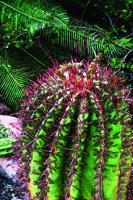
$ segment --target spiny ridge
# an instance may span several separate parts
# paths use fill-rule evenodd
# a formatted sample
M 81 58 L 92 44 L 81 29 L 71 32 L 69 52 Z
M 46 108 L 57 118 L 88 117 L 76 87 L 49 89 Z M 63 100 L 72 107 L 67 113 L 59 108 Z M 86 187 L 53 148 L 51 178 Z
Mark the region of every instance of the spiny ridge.
M 95 62 L 87 61 L 84 63 L 75 63 L 73 62 L 49 68 L 46 73 L 39 76 L 36 82 L 32 82 L 25 92 L 27 97 L 21 102 L 21 109 L 18 114 L 23 121 L 23 134 L 21 139 L 15 144 L 16 152 L 14 158 L 19 159 L 21 167 L 17 174 L 20 180 L 22 188 L 27 190 L 28 198 L 32 200 L 89 200 L 93 199 L 98 200 L 106 200 L 125 199 L 131 164 L 132 153 L 131 140 L 132 135 L 130 123 L 131 117 L 128 111 L 128 105 L 125 100 L 128 90 L 123 85 L 123 79 L 119 78 L 116 73 L 110 70 L 107 66 L 101 67 Z

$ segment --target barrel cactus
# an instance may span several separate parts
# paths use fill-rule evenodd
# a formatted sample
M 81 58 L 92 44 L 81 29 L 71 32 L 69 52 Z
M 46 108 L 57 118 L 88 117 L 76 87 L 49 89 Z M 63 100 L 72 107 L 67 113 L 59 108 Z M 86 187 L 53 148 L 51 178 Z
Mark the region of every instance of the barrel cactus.
M 84 63 L 80 62 L 72 62 L 60 65 L 57 64 L 51 68 L 48 69 L 46 73 L 39 76 L 36 82 L 32 82 L 25 92 L 27 97 L 21 102 L 21 109 L 18 114 L 23 122 L 23 134 L 19 141 L 15 143 L 16 152 L 14 158 L 19 160 L 21 166 L 17 174 L 21 184 L 21 188 L 28 192 L 28 199 L 35 200 L 117 200 L 115 199 L 124 200 L 126 197 L 126 190 L 130 173 L 132 152 L 131 141 L 131 117 L 128 111 L 128 105 L 125 99 L 129 92 L 123 85 L 123 78 L 118 78 L 116 72 L 111 71 L 107 66 L 102 67 L 94 61 L 85 61 Z

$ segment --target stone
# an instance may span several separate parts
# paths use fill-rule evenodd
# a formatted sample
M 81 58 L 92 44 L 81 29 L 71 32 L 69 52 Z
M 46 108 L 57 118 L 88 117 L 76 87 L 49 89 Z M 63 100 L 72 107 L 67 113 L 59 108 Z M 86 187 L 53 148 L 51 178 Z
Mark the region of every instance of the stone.
M 10 178 L 14 181 L 16 181 L 16 176 L 15 178 L 16 173 L 19 168 L 19 166 L 17 162 L 12 159 L 11 159 L 7 157 L 3 157 L 5 158 L 0 158 L 0 174 L 5 177 Z
M 17 118 L 12 116 L 4 115 L 0 115 L 0 124 L 4 125 L 5 127 L 9 129 L 9 136 L 11 136 L 11 137 L 15 138 L 15 140 L 21 136 L 22 130 L 22 124 L 21 120 L 20 120 Z M 1 175 L 12 179 L 12 180 L 16 181 L 15 177 L 16 173 L 19 168 L 19 167 L 18 163 L 9 157 L 1 157 L 0 160 L 0 171 Z
M 4 125 L 6 128 L 9 128 L 9 135 L 16 138 L 20 136 L 22 132 L 22 123 L 20 119 L 12 116 L 4 115 L 0 115 L 0 124 Z

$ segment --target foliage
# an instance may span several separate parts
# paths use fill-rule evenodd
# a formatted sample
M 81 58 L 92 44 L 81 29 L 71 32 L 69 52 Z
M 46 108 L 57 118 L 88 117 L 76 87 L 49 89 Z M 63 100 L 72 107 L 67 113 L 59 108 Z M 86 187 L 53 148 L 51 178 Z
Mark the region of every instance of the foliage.
M 32 37 L 39 30 L 46 27 L 51 27 L 51 29 L 54 29 L 58 27 L 66 27 L 68 23 L 68 17 L 65 12 L 61 9 L 61 7 L 48 4 L 44 3 L 40 0 L 36 2 L 37 1 L 33 1 L 25 0 L 22 2 L 21 0 L 17 0 L 13 1 L 10 0 L 6 1 L 0 1 L 1 15 L 1 19 L 3 35 L 3 39 L 10 42 L 13 41 L 14 44 L 19 47 L 18 45 L 22 44 L 28 40 L 29 43 L 32 39 L 31 35 Z M 21 44 L 17 43 L 19 38 L 20 43 Z
M 87 60 L 85 63 L 79 63 L 73 62 L 60 65 L 56 62 L 54 67 L 48 69 L 46 73 L 42 74 L 38 77 L 37 81 L 32 83 L 26 90 L 26 98 L 22 101 L 21 108 L 18 114 L 19 118 L 23 120 L 24 124 L 24 131 L 21 139 L 15 143 L 16 154 L 12 157 L 20 162 L 21 167 L 17 175 L 24 190 L 31 196 L 28 198 L 40 200 L 45 198 L 54 200 L 65 199 L 99 199 L 111 200 L 117 198 L 123 200 L 125 199 L 129 174 L 131 165 L 131 131 L 130 122 L 131 118 L 128 112 L 128 105 L 125 100 L 129 91 L 123 85 L 123 80 L 117 76 L 117 73 L 110 70 L 107 66 L 102 67 L 97 63 L 100 56 L 97 56 L 94 61 Z
M 10 138 L 8 131 L 9 133 L 9 129 L 4 127 L 4 126 L 0 124 L 0 156 L 1 156 L 5 155 L 3 156 L 13 153 L 13 144 L 14 140 L 11 136 Z
M 4 98 L 11 107 L 18 108 L 19 102 L 22 97 L 24 97 L 24 93 L 23 89 L 26 84 L 27 80 L 27 78 L 24 73 L 22 73 L 20 69 L 16 68 L 15 69 L 15 64 L 13 65 L 10 63 L 12 62 L 10 58 L 5 54 L 0 56 L 0 89 L 2 97 Z
M 17 67 L 16 63 L 18 59 L 12 55 L 13 59 L 10 59 L 5 50 L 13 47 L 13 45 L 18 48 L 25 52 L 25 57 L 28 61 L 29 60 L 27 57 L 31 56 L 33 60 L 37 60 L 35 61 L 40 63 L 38 64 L 43 64 L 38 59 L 23 48 L 23 44 L 27 48 L 33 46 L 33 35 L 38 31 L 43 28 L 49 27 L 53 30 L 58 27 L 63 27 L 67 26 L 68 22 L 68 17 L 61 7 L 52 3 L 42 3 L 42 1 L 32 2 L 27 0 L 23 1 L 13 1 L 7 0 L 9 1 L 0 1 L 1 19 L 1 30 L 0 30 L 2 41 L 2 54 L 0 58 L 0 74 L 1 72 L 0 81 L 0 89 L 2 97 L 8 104 L 10 106 L 14 109 L 18 109 L 18 101 L 24 97 L 24 93 L 23 90 L 28 78 L 31 77 L 31 71 L 33 74 L 33 68 L 36 74 L 37 68 L 35 71 L 35 66 L 36 65 L 32 66 L 33 61 L 28 63 L 31 69 L 30 73 L 24 73 L 23 68 L 21 69 L 19 65 Z M 20 57 L 21 53 L 19 56 L 22 61 L 24 57 Z M 27 67 L 26 71 L 30 71 Z M 22 65 L 26 63 L 21 62 Z M 12 60 L 16 61 L 12 63 Z
M 107 0 L 103 2 L 99 5 L 100 8 L 108 15 L 106 16 L 111 18 L 109 20 L 113 19 L 113 22 L 112 22 L 115 29 L 117 31 L 120 33 L 128 34 L 127 28 L 128 30 L 131 26 L 132 28 L 132 17 L 133 13 L 132 11 L 133 5 L 133 1 L 131 0 L 126 0 L 124 1 L 120 0 L 119 2 L 115 1 L 109 1 Z M 95 4 L 95 6 L 98 6 L 98 5 L 99 4 Z M 117 6 L 117 10 L 116 8 Z
M 85 0 L 84 1 L 80 0 L 70 0 L 72 1 L 67 0 L 61 1 L 62 0 L 57 0 L 64 8 L 68 10 L 68 12 L 72 14 L 73 16 L 74 17 L 79 19 L 80 20 L 82 19 L 89 22 L 89 24 L 96 24 L 104 28 L 105 28 L 113 33 L 118 37 L 125 36 L 131 36 L 133 35 L 132 30 L 132 26 L 133 4 L 133 0 L 124 0 L 126 1 L 121 0 L 117 1 L 111 0 L 103 0 L 105 1 L 99 0 L 95 0 L 91 1 Z
M 126 42 L 121 44 L 119 40 L 111 39 L 112 38 L 113 38 L 111 34 L 108 32 L 102 29 L 97 26 L 92 27 L 94 26 L 87 27 L 87 24 L 86 27 L 78 25 L 70 25 L 68 29 L 59 29 L 59 31 L 57 33 L 58 37 L 57 37 L 55 42 L 57 42 L 57 43 L 65 48 L 68 48 L 72 50 L 73 52 L 84 55 L 85 58 L 86 56 L 94 58 L 95 57 L 97 53 L 102 52 L 105 57 L 108 58 L 115 56 L 119 56 L 118 57 L 123 55 L 130 51 L 130 47 L 128 47 Z
M 133 72 L 133 64 L 131 63 L 128 64 L 121 59 L 121 61 L 119 58 L 115 57 L 114 56 L 111 60 L 110 64 L 112 68 L 116 68 L 120 69 L 121 67 L 121 69 L 125 68 L 131 70 L 129 71 Z

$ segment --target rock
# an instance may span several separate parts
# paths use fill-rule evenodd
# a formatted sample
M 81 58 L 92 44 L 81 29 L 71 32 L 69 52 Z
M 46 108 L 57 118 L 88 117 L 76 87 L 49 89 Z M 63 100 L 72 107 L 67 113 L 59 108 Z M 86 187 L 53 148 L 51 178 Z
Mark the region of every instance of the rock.
M 0 158 L 0 174 L 5 177 L 10 178 L 15 182 L 16 180 L 15 176 L 17 171 L 19 168 L 19 166 L 17 162 L 9 158 Z
M 2 115 L 0 115 L 0 124 L 4 125 L 7 128 L 9 128 L 9 136 L 14 137 L 16 141 L 21 135 L 22 131 L 22 123 L 18 118 L 10 116 Z M 10 158 L 6 157 L 2 157 L 1 159 L 0 157 L 0 169 L 1 175 L 12 179 L 13 181 L 17 181 L 15 179 L 15 175 L 17 171 L 19 168 L 19 167 L 18 163 Z
M 19 168 L 18 162 L 16 161 L 15 161 L 9 157 L 1 157 L 0 160 L 0 200 L 24 200 L 24 193 L 18 190 L 20 190 L 20 188 L 16 179 L 16 173 Z M 4 125 L 5 127 L 9 129 L 9 136 L 14 137 L 16 141 L 21 135 L 22 131 L 22 124 L 20 120 L 18 118 L 6 115 L 0 115 L 0 124 Z
M 9 135 L 13 137 L 15 137 L 15 138 L 20 136 L 22 132 L 22 123 L 20 119 L 12 116 L 4 115 L 0 115 L 0 124 L 4 125 L 6 128 L 9 128 Z
M 6 178 L 2 176 L 0 176 L 0 200 L 24 200 L 24 193 L 18 190 L 20 189 L 20 188 L 18 184 L 14 182 L 10 179 Z

